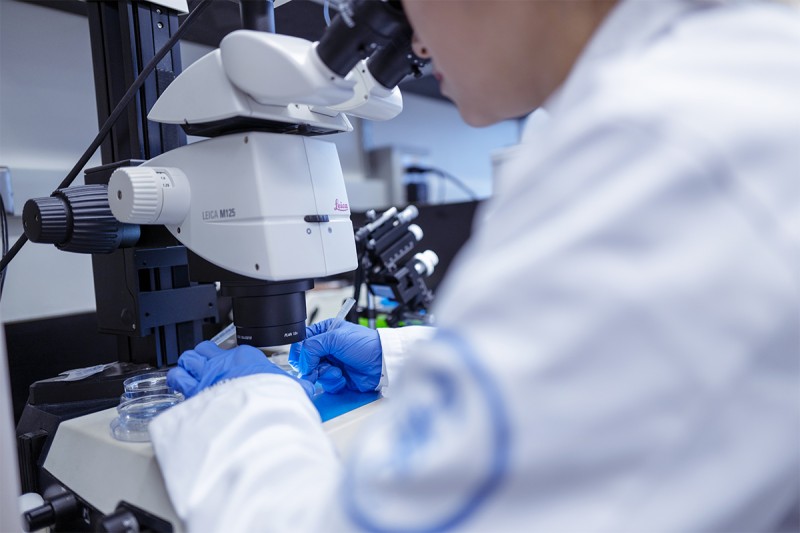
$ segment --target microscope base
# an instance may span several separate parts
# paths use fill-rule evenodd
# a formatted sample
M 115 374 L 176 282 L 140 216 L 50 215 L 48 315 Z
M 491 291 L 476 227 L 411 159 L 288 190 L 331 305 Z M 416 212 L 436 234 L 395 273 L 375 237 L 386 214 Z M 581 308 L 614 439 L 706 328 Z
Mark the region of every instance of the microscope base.
M 117 410 L 112 408 L 62 422 L 59 426 L 44 463 L 43 468 L 61 484 L 105 516 L 115 512 L 119 503 L 123 501 L 171 523 L 176 531 L 183 530 L 182 525 L 171 505 L 151 443 L 120 442 L 111 436 L 108 426 L 117 415 Z M 350 393 L 342 395 L 323 395 L 314 400 L 324 421 L 323 426 L 341 456 L 346 458 L 362 423 L 379 411 L 382 405 L 377 393 Z

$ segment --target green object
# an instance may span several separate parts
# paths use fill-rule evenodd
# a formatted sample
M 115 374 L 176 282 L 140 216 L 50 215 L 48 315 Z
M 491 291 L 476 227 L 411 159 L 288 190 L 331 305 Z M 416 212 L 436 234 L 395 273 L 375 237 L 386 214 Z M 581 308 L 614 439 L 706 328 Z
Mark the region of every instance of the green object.
M 376 318 L 376 328 L 385 328 L 389 326 L 386 320 L 386 315 L 378 315 Z M 369 322 L 367 318 L 361 317 L 359 320 L 359 325 L 367 327 L 369 326 Z

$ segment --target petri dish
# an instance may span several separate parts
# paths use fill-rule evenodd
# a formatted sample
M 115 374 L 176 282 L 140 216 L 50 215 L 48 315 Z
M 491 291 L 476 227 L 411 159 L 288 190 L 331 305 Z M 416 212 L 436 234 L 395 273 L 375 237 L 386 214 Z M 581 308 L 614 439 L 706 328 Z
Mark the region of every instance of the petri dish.
M 167 372 L 149 372 L 126 379 L 123 383 L 124 388 L 124 392 L 123 396 L 129 398 L 158 394 L 166 394 L 170 393 L 166 378 Z
M 115 439 L 127 442 L 149 442 L 148 425 L 155 416 L 167 409 L 183 401 L 184 397 L 179 392 L 170 394 L 154 394 L 125 399 L 117 408 L 118 416 L 110 424 L 112 434 Z
M 169 388 L 166 378 L 168 372 L 162 371 L 144 373 L 130 378 L 123 382 L 124 390 L 117 408 L 118 415 L 110 424 L 112 436 L 118 440 L 128 442 L 149 442 L 148 426 L 150 421 L 161 412 L 184 400 L 184 395 Z

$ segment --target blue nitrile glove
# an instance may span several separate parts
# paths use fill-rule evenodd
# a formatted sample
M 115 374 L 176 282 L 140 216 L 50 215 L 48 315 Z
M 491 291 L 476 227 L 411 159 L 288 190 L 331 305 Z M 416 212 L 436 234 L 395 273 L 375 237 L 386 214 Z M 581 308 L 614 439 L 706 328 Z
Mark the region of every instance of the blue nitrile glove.
M 380 381 L 382 369 L 382 349 L 378 333 L 371 329 L 348 322 L 342 322 L 340 326 L 331 331 L 327 331 L 333 320 L 329 319 L 306 328 L 306 339 L 291 346 L 289 357 L 289 364 L 301 373 L 303 378 L 321 384 L 326 392 L 336 393 L 345 388 L 362 392 L 375 390 Z
M 211 341 L 204 341 L 197 345 L 194 350 L 187 350 L 179 357 L 178 366 L 170 370 L 167 375 L 167 383 L 169 387 L 180 392 L 188 398 L 193 396 L 204 389 L 221 381 L 261 373 L 286 375 L 292 377 L 274 364 L 259 350 L 251 346 L 244 345 L 228 350 L 224 350 Z M 298 381 L 304 389 L 309 398 L 313 397 L 314 389 L 313 384 L 306 380 L 300 379 Z

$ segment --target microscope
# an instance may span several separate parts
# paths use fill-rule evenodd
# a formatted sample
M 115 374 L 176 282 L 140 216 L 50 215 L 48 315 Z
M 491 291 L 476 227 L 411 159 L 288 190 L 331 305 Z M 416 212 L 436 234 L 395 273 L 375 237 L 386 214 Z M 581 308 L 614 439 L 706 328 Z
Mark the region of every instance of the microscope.
M 402 111 L 402 99 L 397 84 L 409 74 L 419 74 L 425 62 L 411 50 L 411 30 L 398 0 L 354 0 L 339 6 L 340 12 L 318 42 L 247 29 L 228 33 L 218 48 L 195 62 L 168 85 L 148 114 L 150 122 L 179 125 L 186 134 L 208 138 L 175 148 L 137 164 L 115 167 L 104 190 L 94 186 L 84 193 L 62 192 L 31 204 L 26 231 L 35 243 L 51 237 L 60 248 L 69 249 L 65 239 L 81 238 L 90 218 L 96 221 L 104 199 L 120 229 L 111 246 L 124 246 L 138 237 L 137 227 L 160 226 L 187 249 L 189 278 L 194 282 L 219 283 L 222 296 L 231 296 L 237 343 L 269 348 L 305 339 L 305 292 L 313 287 L 313 279 L 356 270 L 358 261 L 348 199 L 335 145 L 322 139 L 322 135 L 353 130 L 347 115 L 372 120 L 389 120 Z M 108 431 L 108 409 L 60 422 L 57 429 L 37 440 L 36 430 L 17 429 L 31 437 L 29 468 L 43 470 L 50 485 L 45 504 L 30 516 L 32 528 L 124 530 L 132 519 L 140 529 L 171 530 L 182 528 L 170 505 L 151 448 L 113 441 Z M 46 217 L 51 212 L 70 224 L 70 231 L 53 231 Z M 84 209 L 86 194 L 91 196 L 91 209 Z
M 312 279 L 352 271 L 357 267 L 349 204 L 335 145 L 318 139 L 320 135 L 353 130 L 346 114 L 370 120 L 390 120 L 402 111 L 402 99 L 396 84 L 407 75 L 417 73 L 424 62 L 411 52 L 411 31 L 398 0 L 380 1 L 359 0 L 343 6 L 340 14 L 317 43 L 289 36 L 249 30 L 234 31 L 223 39 L 219 48 L 193 64 L 167 88 L 149 114 L 150 121 L 182 125 L 187 133 L 212 138 L 170 151 L 135 167 L 117 169 L 111 176 L 108 188 L 109 203 L 114 216 L 123 223 L 164 225 L 189 251 L 189 269 L 194 280 L 220 282 L 222 295 L 232 297 L 237 343 L 266 347 L 296 342 L 305 339 L 305 291 L 313 287 Z
M 220 283 L 220 295 L 232 298 L 237 343 L 265 347 L 282 345 L 304 340 L 306 315 L 305 292 L 313 287 L 313 279 L 353 271 L 357 266 L 349 204 L 335 145 L 318 139 L 323 135 L 353 130 L 347 115 L 372 120 L 390 120 L 402 111 L 402 99 L 396 84 L 408 74 L 418 74 L 425 61 L 415 56 L 411 48 L 411 31 L 398 0 L 375 1 L 359 0 L 341 5 L 341 11 L 318 42 L 261 31 L 241 30 L 228 34 L 217 49 L 195 62 L 166 88 L 148 114 L 150 122 L 179 125 L 188 134 L 209 139 L 175 148 L 134 166 L 117 167 L 108 180 L 107 201 L 114 218 L 123 225 L 111 243 L 125 245 L 138 226 L 163 226 L 187 251 L 190 282 Z M 44 238 L 64 239 L 69 231 L 54 232 L 42 220 L 62 204 L 74 202 L 53 218 L 74 220 L 76 227 L 86 227 L 85 217 L 96 218 L 96 209 L 79 214 L 80 196 L 66 188 L 61 194 L 26 204 L 26 232 L 33 242 L 47 242 Z M 54 241 L 61 249 L 76 249 L 75 245 Z M 175 361 L 163 357 L 158 365 Z

